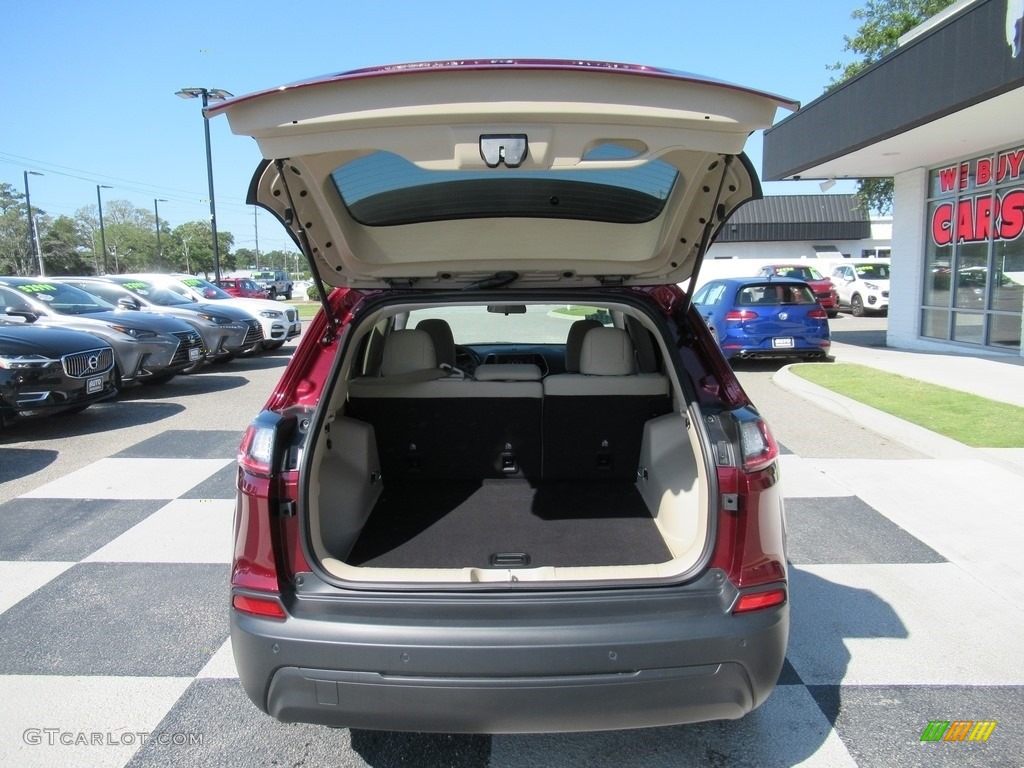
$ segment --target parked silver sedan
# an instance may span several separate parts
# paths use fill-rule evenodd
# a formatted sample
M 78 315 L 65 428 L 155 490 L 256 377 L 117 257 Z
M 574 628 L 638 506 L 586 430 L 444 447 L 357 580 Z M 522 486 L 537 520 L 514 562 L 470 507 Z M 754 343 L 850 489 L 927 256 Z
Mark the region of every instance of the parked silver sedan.
M 0 298 L 8 316 L 21 318 L 29 323 L 86 331 L 108 342 L 114 349 L 116 386 L 129 382 L 162 383 L 193 366 L 203 356 L 203 342 L 199 332 L 183 321 L 146 312 L 119 312 L 112 305 L 73 286 L 44 278 L 0 277 Z

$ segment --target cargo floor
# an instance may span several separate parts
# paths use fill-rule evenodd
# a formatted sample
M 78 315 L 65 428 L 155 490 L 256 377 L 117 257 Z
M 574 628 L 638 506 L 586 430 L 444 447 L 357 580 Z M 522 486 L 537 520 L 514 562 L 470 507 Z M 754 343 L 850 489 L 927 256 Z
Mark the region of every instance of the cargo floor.
M 508 478 L 504 480 L 417 482 L 385 487 L 347 561 L 352 566 L 418 568 L 509 567 L 492 565 L 492 555 L 521 553 L 528 556 L 527 567 L 636 565 L 668 561 L 670 554 L 637 489 L 629 482 L 561 481 L 533 482 Z

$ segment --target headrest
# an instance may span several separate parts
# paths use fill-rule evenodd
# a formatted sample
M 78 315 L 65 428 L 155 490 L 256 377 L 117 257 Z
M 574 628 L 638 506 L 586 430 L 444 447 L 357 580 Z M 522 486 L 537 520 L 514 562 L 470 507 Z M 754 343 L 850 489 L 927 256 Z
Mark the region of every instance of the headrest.
M 430 336 L 433 342 L 437 365 L 445 364 L 455 366 L 455 346 L 452 332 L 450 326 L 445 320 L 438 318 L 428 318 L 421 321 L 416 325 L 416 329 L 426 331 Z
M 430 336 L 426 331 L 415 329 L 392 331 L 386 338 L 381 367 L 381 376 L 385 377 L 420 370 L 437 368 L 433 343 Z
M 581 374 L 598 375 L 629 375 L 635 373 L 635 361 L 633 344 L 625 331 L 614 327 L 602 327 L 589 330 L 584 337 L 581 351 L 580 370 Z
M 580 373 L 580 357 L 583 339 L 588 331 L 592 329 L 602 327 L 602 323 L 596 320 L 588 319 L 582 319 L 575 322 L 570 326 L 566 341 L 565 354 L 565 372 L 570 373 Z

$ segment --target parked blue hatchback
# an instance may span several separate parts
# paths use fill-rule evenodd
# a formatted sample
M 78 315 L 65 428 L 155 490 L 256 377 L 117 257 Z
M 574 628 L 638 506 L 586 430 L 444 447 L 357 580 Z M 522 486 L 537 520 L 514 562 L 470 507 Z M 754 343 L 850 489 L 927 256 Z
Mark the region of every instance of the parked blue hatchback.
M 728 359 L 779 358 L 827 359 L 831 344 L 827 313 L 819 304 L 810 286 L 802 281 L 789 278 L 746 277 L 713 280 L 701 287 L 692 300 Z

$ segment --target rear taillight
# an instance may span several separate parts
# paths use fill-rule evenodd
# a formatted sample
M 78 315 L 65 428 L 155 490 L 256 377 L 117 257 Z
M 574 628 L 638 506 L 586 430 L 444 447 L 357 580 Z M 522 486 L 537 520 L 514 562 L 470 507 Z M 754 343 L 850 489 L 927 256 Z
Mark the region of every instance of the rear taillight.
M 725 321 L 734 321 L 741 322 L 758 318 L 758 314 L 752 310 L 730 310 L 725 316 Z
M 819 309 L 810 310 L 808 313 L 808 317 L 814 319 L 823 320 L 827 319 L 827 313 L 824 309 L 818 308 Z
M 231 579 L 232 587 L 268 593 L 266 598 L 238 595 L 233 596 L 233 606 L 238 610 L 255 615 L 285 618 L 279 599 L 278 559 L 280 530 L 274 525 L 280 504 L 279 476 L 285 465 L 296 423 L 295 416 L 282 416 L 271 411 L 263 411 L 248 428 L 240 445 L 238 459 L 240 471 L 234 527 L 234 552 Z
M 239 464 L 244 470 L 260 477 L 270 477 L 272 473 L 276 432 L 275 427 L 260 425 L 257 421 L 250 425 L 244 435 L 239 450 L 238 460 Z
M 747 472 L 755 472 L 765 468 L 778 457 L 779 453 L 777 444 L 767 424 L 760 418 L 739 421 L 739 432 L 742 456 L 742 462 L 743 470 Z

